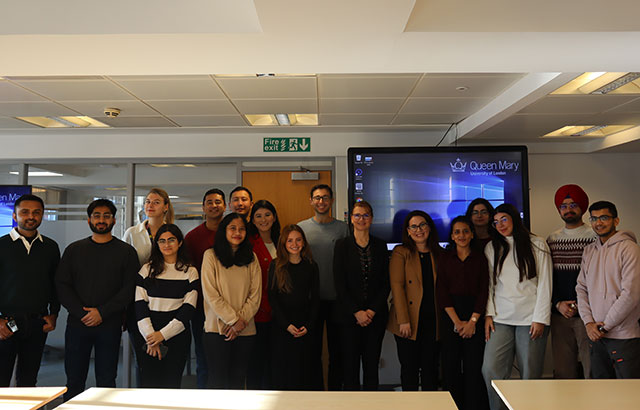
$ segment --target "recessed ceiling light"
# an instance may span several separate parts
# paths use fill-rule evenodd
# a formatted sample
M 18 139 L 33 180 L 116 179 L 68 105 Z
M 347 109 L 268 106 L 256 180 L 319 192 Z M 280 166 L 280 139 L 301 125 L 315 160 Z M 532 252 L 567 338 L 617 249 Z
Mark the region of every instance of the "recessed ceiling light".
M 276 126 L 280 125 L 303 126 L 314 126 L 318 125 L 318 114 L 248 114 L 244 115 L 252 126 Z M 287 125 L 285 117 L 288 118 L 289 123 Z M 280 120 L 276 119 L 280 115 Z
M 456 87 L 456 90 L 461 92 L 466 91 L 470 88 L 466 86 L 458 86 L 460 87 Z
M 62 174 L 53 172 L 45 171 L 29 171 L 27 176 L 42 177 L 47 177 L 51 176 L 60 177 L 64 175 Z M 13 175 L 19 175 L 19 171 L 10 171 L 9 173 Z
M 45 116 L 41 117 L 15 117 L 16 119 L 44 128 L 108 128 L 109 126 L 88 116 L 62 116 L 58 117 L 52 116 Z
M 606 94 L 610 93 L 617 94 L 640 94 L 640 72 L 586 72 L 552 92 L 551 94 L 575 94 L 579 95 L 594 94 Z
M 172 199 L 176 199 L 180 198 L 179 196 L 175 195 L 169 195 L 169 198 Z
M 573 125 L 569 126 L 566 126 L 551 132 L 542 137 L 571 137 L 575 138 L 586 137 L 592 138 L 595 137 L 604 137 L 632 128 L 636 125 Z

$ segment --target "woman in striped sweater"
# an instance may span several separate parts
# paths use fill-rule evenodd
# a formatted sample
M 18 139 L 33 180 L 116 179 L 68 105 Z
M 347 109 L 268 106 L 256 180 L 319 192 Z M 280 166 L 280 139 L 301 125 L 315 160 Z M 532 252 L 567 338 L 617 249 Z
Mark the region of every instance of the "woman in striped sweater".
M 188 263 L 186 248 L 183 244 L 183 234 L 175 224 L 164 224 L 158 230 L 152 248 L 150 261 L 141 268 L 137 280 L 135 303 L 138 328 L 147 343 L 142 347 L 146 354 L 141 356 L 141 387 L 170 388 L 180 388 L 182 375 L 189 353 L 190 343 L 189 320 L 194 312 L 197 298 L 198 278 L 197 270 Z

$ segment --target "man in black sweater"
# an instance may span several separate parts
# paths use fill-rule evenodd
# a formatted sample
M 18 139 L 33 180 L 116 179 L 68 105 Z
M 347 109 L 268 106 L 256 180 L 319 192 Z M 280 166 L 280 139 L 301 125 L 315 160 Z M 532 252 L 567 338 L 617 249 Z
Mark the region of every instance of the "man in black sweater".
M 112 236 L 111 231 L 115 223 L 116 207 L 112 202 L 106 199 L 97 199 L 87 207 L 88 223 L 93 236 L 72 243 L 65 249 L 55 278 L 60 302 L 69 312 L 65 336 L 65 370 L 67 378 L 67 391 L 64 397 L 66 401 L 84 391 L 91 353 L 95 347 L 95 368 L 96 386 L 101 387 L 115 387 L 120 341 L 125 312 L 134 295 L 135 277 L 140 267 L 136 251 L 133 247 Z
M 44 212 L 44 203 L 39 197 L 30 194 L 19 197 L 14 204 L 13 219 L 17 222 L 18 226 L 0 238 L 0 335 L 0 387 L 9 387 L 17 357 L 16 383 L 18 387 L 35 387 L 47 334 L 55 329 L 57 317 L 60 307 L 56 297 L 54 278 L 60 255 L 57 243 L 51 239 L 40 234 L 37 229 L 41 224 Z

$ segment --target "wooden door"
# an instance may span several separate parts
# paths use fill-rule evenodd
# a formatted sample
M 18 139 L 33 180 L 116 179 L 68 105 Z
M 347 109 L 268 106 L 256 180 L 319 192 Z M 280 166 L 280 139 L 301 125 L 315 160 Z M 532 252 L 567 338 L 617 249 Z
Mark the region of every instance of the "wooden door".
M 310 196 L 309 192 L 312 187 L 318 184 L 324 184 L 331 185 L 332 181 L 331 171 L 319 171 L 319 179 L 310 181 L 293 181 L 291 178 L 291 171 L 244 171 L 242 174 L 242 185 L 250 189 L 253 195 L 254 202 L 261 199 L 269 200 L 275 207 L 282 227 L 291 223 L 296 223 L 302 220 L 310 218 L 314 213 L 309 201 Z

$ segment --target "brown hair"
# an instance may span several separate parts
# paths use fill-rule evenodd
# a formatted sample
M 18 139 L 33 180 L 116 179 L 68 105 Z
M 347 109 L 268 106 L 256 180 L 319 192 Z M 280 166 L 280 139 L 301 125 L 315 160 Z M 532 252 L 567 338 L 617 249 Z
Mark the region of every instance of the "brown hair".
M 290 275 L 288 270 L 289 260 L 289 254 L 286 248 L 286 244 L 289 234 L 294 231 L 298 232 L 301 234 L 303 241 L 303 248 L 301 251 L 301 256 L 303 260 L 310 261 L 312 260 L 311 250 L 307 241 L 303 230 L 298 225 L 290 224 L 284 227 L 280 235 L 277 247 L 277 257 L 275 261 L 274 277 L 272 287 L 283 293 L 291 293 L 291 286 Z
M 352 214 L 354 213 L 355 209 L 355 208 L 359 207 L 363 208 L 367 211 L 371 218 L 373 218 L 373 211 L 372 207 L 367 201 L 363 200 L 354 203 L 352 209 Z
M 168 193 L 162 188 L 155 187 L 150 189 L 146 196 L 153 193 L 159 196 L 163 199 L 164 203 L 168 205 L 167 211 L 164 216 L 164 222 L 168 224 L 174 223 L 174 210 L 169 197 Z

